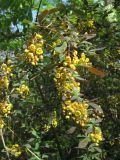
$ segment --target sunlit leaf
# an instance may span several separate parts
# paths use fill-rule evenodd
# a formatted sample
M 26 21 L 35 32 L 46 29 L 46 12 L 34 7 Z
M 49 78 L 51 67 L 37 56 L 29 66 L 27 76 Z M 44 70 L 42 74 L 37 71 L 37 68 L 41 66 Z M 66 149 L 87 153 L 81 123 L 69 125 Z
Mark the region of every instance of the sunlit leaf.
M 88 71 L 102 78 L 105 77 L 106 74 L 104 72 L 93 67 L 88 67 L 88 69 L 87 67 Z

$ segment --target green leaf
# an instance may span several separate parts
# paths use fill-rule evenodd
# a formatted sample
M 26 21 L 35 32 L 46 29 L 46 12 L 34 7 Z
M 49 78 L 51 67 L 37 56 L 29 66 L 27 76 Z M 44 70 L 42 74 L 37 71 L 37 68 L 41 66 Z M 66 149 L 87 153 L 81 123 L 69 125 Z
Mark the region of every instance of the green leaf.
M 31 147 L 31 145 L 30 144 L 26 144 L 24 145 L 25 147 L 30 149 Z
M 34 129 L 31 131 L 32 135 L 33 135 L 37 138 L 39 138 L 39 137 L 36 131 Z
M 75 132 L 76 128 L 77 127 L 72 126 L 74 127 L 71 127 L 68 131 L 67 129 L 67 134 L 73 134 Z
M 43 153 L 42 158 L 47 158 L 48 160 L 48 155 L 44 154 Z
M 86 148 L 90 140 L 87 136 L 86 138 L 80 141 L 78 145 L 78 149 L 79 148 L 83 149 Z
M 62 63 L 65 59 L 65 55 L 63 53 L 59 54 L 60 63 L 61 61 Z
M 65 51 L 67 48 L 67 43 L 65 41 L 62 45 L 63 46 L 58 47 L 55 47 L 54 49 L 57 53 L 61 53 L 65 52 Z
M 103 113 L 103 111 L 101 107 L 95 103 L 91 102 L 90 101 L 89 105 L 96 109 L 98 111 L 102 113 Z

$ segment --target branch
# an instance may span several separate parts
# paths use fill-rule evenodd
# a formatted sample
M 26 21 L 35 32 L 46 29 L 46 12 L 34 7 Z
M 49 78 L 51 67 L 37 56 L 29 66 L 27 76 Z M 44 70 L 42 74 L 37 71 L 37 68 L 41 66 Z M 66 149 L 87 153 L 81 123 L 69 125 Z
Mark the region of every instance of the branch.
M 35 158 L 36 156 L 36 159 L 40 160 L 42 159 L 38 157 L 35 153 L 25 146 L 26 150 L 31 153 Z M 20 140 L 21 140 L 15 132 L 14 134 L 14 131 L 10 128 L 8 127 L 9 130 Z
M 0 134 L 1 138 L 4 148 L 6 151 L 6 152 L 8 159 L 9 160 L 9 154 L 8 149 L 10 149 L 6 147 L 5 141 L 3 135 L 2 129 L 0 129 Z
M 28 148 L 26 146 L 27 151 L 28 151 L 35 157 L 37 158 L 35 159 L 41 160 L 41 158 L 40 158 Z
M 35 21 L 37 22 L 37 20 L 40 9 L 42 1 L 43 0 L 40 0 L 40 1 L 37 12 L 36 19 Z
M 44 104 L 46 104 L 46 100 L 47 101 L 45 98 L 41 88 L 38 83 L 36 79 L 35 80 L 35 84 L 36 82 L 37 89 L 41 97 Z
M 57 146 L 59 152 L 60 158 L 62 160 L 64 160 L 65 155 L 64 157 L 61 146 L 58 139 L 57 134 L 53 126 L 51 127 L 54 135 Z

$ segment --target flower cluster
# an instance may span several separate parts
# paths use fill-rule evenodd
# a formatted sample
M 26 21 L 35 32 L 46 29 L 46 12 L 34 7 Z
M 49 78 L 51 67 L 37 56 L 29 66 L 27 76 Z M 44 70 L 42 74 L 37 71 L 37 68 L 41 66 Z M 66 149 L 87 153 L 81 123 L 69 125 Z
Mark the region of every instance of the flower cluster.
M 87 26 L 91 28 L 95 28 L 94 23 L 94 21 L 93 20 L 89 20 L 88 22 L 87 20 Z
M 12 77 L 12 72 L 11 74 L 12 70 L 11 61 L 9 58 L 6 63 L 2 63 L 1 68 L 2 72 L 3 70 L 4 75 L 11 75 Z
M 89 58 L 86 58 L 85 54 L 83 53 L 82 52 L 81 57 L 79 61 L 79 63 L 87 65 L 89 64 Z
M 44 132 L 48 132 L 50 128 L 50 125 L 49 124 L 45 124 L 43 127 Z
M 98 109 L 94 109 L 93 112 L 92 116 L 96 119 L 103 118 L 104 116 L 103 111 Z
M 58 39 L 52 43 L 51 47 L 54 48 L 61 43 L 61 39 Z
M 25 98 L 29 93 L 29 89 L 28 86 L 27 86 L 23 84 L 24 85 L 22 85 L 18 88 L 16 88 L 17 93 L 21 95 L 23 97 L 21 98 Z
M 8 88 L 9 84 L 9 80 L 7 76 L 1 76 L 0 79 L 0 93 L 4 91 L 3 90 L 9 89 Z
M 42 48 L 43 44 L 42 36 L 40 34 L 36 34 L 34 38 L 32 39 L 30 44 L 29 45 L 24 51 L 27 59 L 29 63 L 31 63 L 33 65 L 38 65 L 39 60 L 43 60 L 43 52 Z
M 8 116 L 6 115 L 10 114 L 12 108 L 12 104 L 7 102 L 1 102 L 0 105 L 0 111 L 4 116 Z
M 87 107 L 88 109 L 88 104 L 84 102 L 80 102 L 74 101 L 75 102 L 69 101 L 65 101 L 65 103 L 63 105 L 63 113 L 66 115 L 66 119 L 72 118 L 76 123 L 82 125 L 80 126 L 85 126 L 85 125 L 88 121 L 88 112 Z
M 87 28 L 87 30 L 91 30 L 92 28 L 92 30 L 96 29 L 95 24 L 93 19 L 89 19 L 86 21 L 80 21 L 82 22 L 78 25 L 80 25 L 80 29 L 83 30 L 83 28 Z
M 4 122 L 2 118 L 0 118 L 0 128 L 1 130 L 4 126 Z
M 44 132 L 48 132 L 51 127 L 56 128 L 58 124 L 57 116 L 56 111 L 52 112 L 50 115 L 50 119 L 48 123 L 46 124 L 44 124 L 43 128 Z
M 71 94 L 70 94 L 73 90 L 77 90 L 80 91 L 80 83 L 75 81 L 75 78 L 73 77 L 73 73 L 70 73 L 72 72 L 68 69 L 70 68 L 64 67 L 60 67 L 56 68 L 54 81 L 55 81 L 59 94 L 60 94 L 62 93 L 65 98 L 71 98 Z
M 7 101 L 9 100 L 5 101 L 5 99 L 9 99 L 8 96 L 9 82 L 12 75 L 12 67 L 11 63 L 12 63 L 10 59 L 6 60 L 8 61 L 5 60 L 5 62 L 1 64 L 0 69 L 1 73 L 0 78 L 0 96 L 1 100 L 0 103 L 0 128 L 3 128 L 5 124 L 4 119 L 4 117 L 8 116 L 10 113 L 12 108 L 12 104 Z
M 101 140 L 102 142 L 103 136 L 102 138 L 102 133 L 99 127 L 94 127 L 93 132 L 89 134 L 90 137 L 93 142 L 97 145 L 98 145 Z
M 20 156 L 22 152 L 20 146 L 18 144 L 14 144 L 11 149 L 11 153 L 14 155 L 16 156 L 14 157 L 19 157 Z
M 56 128 L 58 123 L 57 121 L 56 112 L 55 110 L 52 116 L 52 122 L 51 123 L 54 128 Z
M 55 76 L 54 80 L 57 88 L 58 90 L 59 95 L 61 95 L 63 100 L 62 106 L 64 115 L 65 115 L 66 119 L 72 118 L 76 123 L 82 125 L 80 126 L 85 126 L 85 125 L 88 121 L 88 114 L 87 110 L 88 106 L 85 102 L 80 102 L 77 100 L 72 100 L 72 97 L 74 97 L 74 91 L 75 93 L 77 92 L 79 96 L 80 90 L 80 83 L 76 81 L 76 79 L 74 75 L 78 73 L 76 69 L 77 65 L 82 64 L 88 64 L 89 60 L 90 59 L 86 58 L 84 53 L 82 53 L 80 58 L 78 58 L 77 52 L 75 49 L 72 54 L 72 56 L 68 55 L 65 52 L 65 61 L 63 62 L 63 66 L 57 67 L 56 68 L 55 72 Z
M 2 72 L 2 76 L 0 76 L 0 95 L 3 91 L 4 90 L 8 89 L 9 83 L 9 77 L 12 76 L 12 69 L 11 60 L 9 59 L 6 63 L 2 63 L 0 67 L 0 68 Z

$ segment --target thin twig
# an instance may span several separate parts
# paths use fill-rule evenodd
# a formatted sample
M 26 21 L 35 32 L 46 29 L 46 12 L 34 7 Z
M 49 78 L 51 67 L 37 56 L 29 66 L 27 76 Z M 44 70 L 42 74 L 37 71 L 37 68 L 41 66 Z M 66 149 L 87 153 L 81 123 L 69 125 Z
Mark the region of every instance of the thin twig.
M 52 130 L 54 135 L 57 146 L 59 154 L 61 160 L 64 160 L 64 158 L 61 146 L 58 139 L 57 134 L 53 126 L 52 125 Z
M 0 129 L 0 134 L 3 145 L 5 150 L 6 150 L 6 155 L 7 153 L 8 160 L 11 160 L 9 158 L 9 154 L 8 149 L 10 148 L 7 148 L 5 142 L 3 134 L 2 129 Z
M 25 146 L 27 150 L 28 151 L 35 157 L 39 160 L 43 160 L 40 158 L 28 148 Z M 16 135 L 18 134 L 14 133 L 14 131 L 10 128 L 8 127 L 9 130 L 20 140 L 22 140 Z
M 40 158 L 28 148 L 26 146 L 27 151 L 28 151 L 35 157 L 39 160 L 43 160 Z
M 40 9 L 42 1 L 43 0 L 40 0 L 40 1 L 37 12 L 36 19 L 36 23 L 37 21 L 37 20 Z

